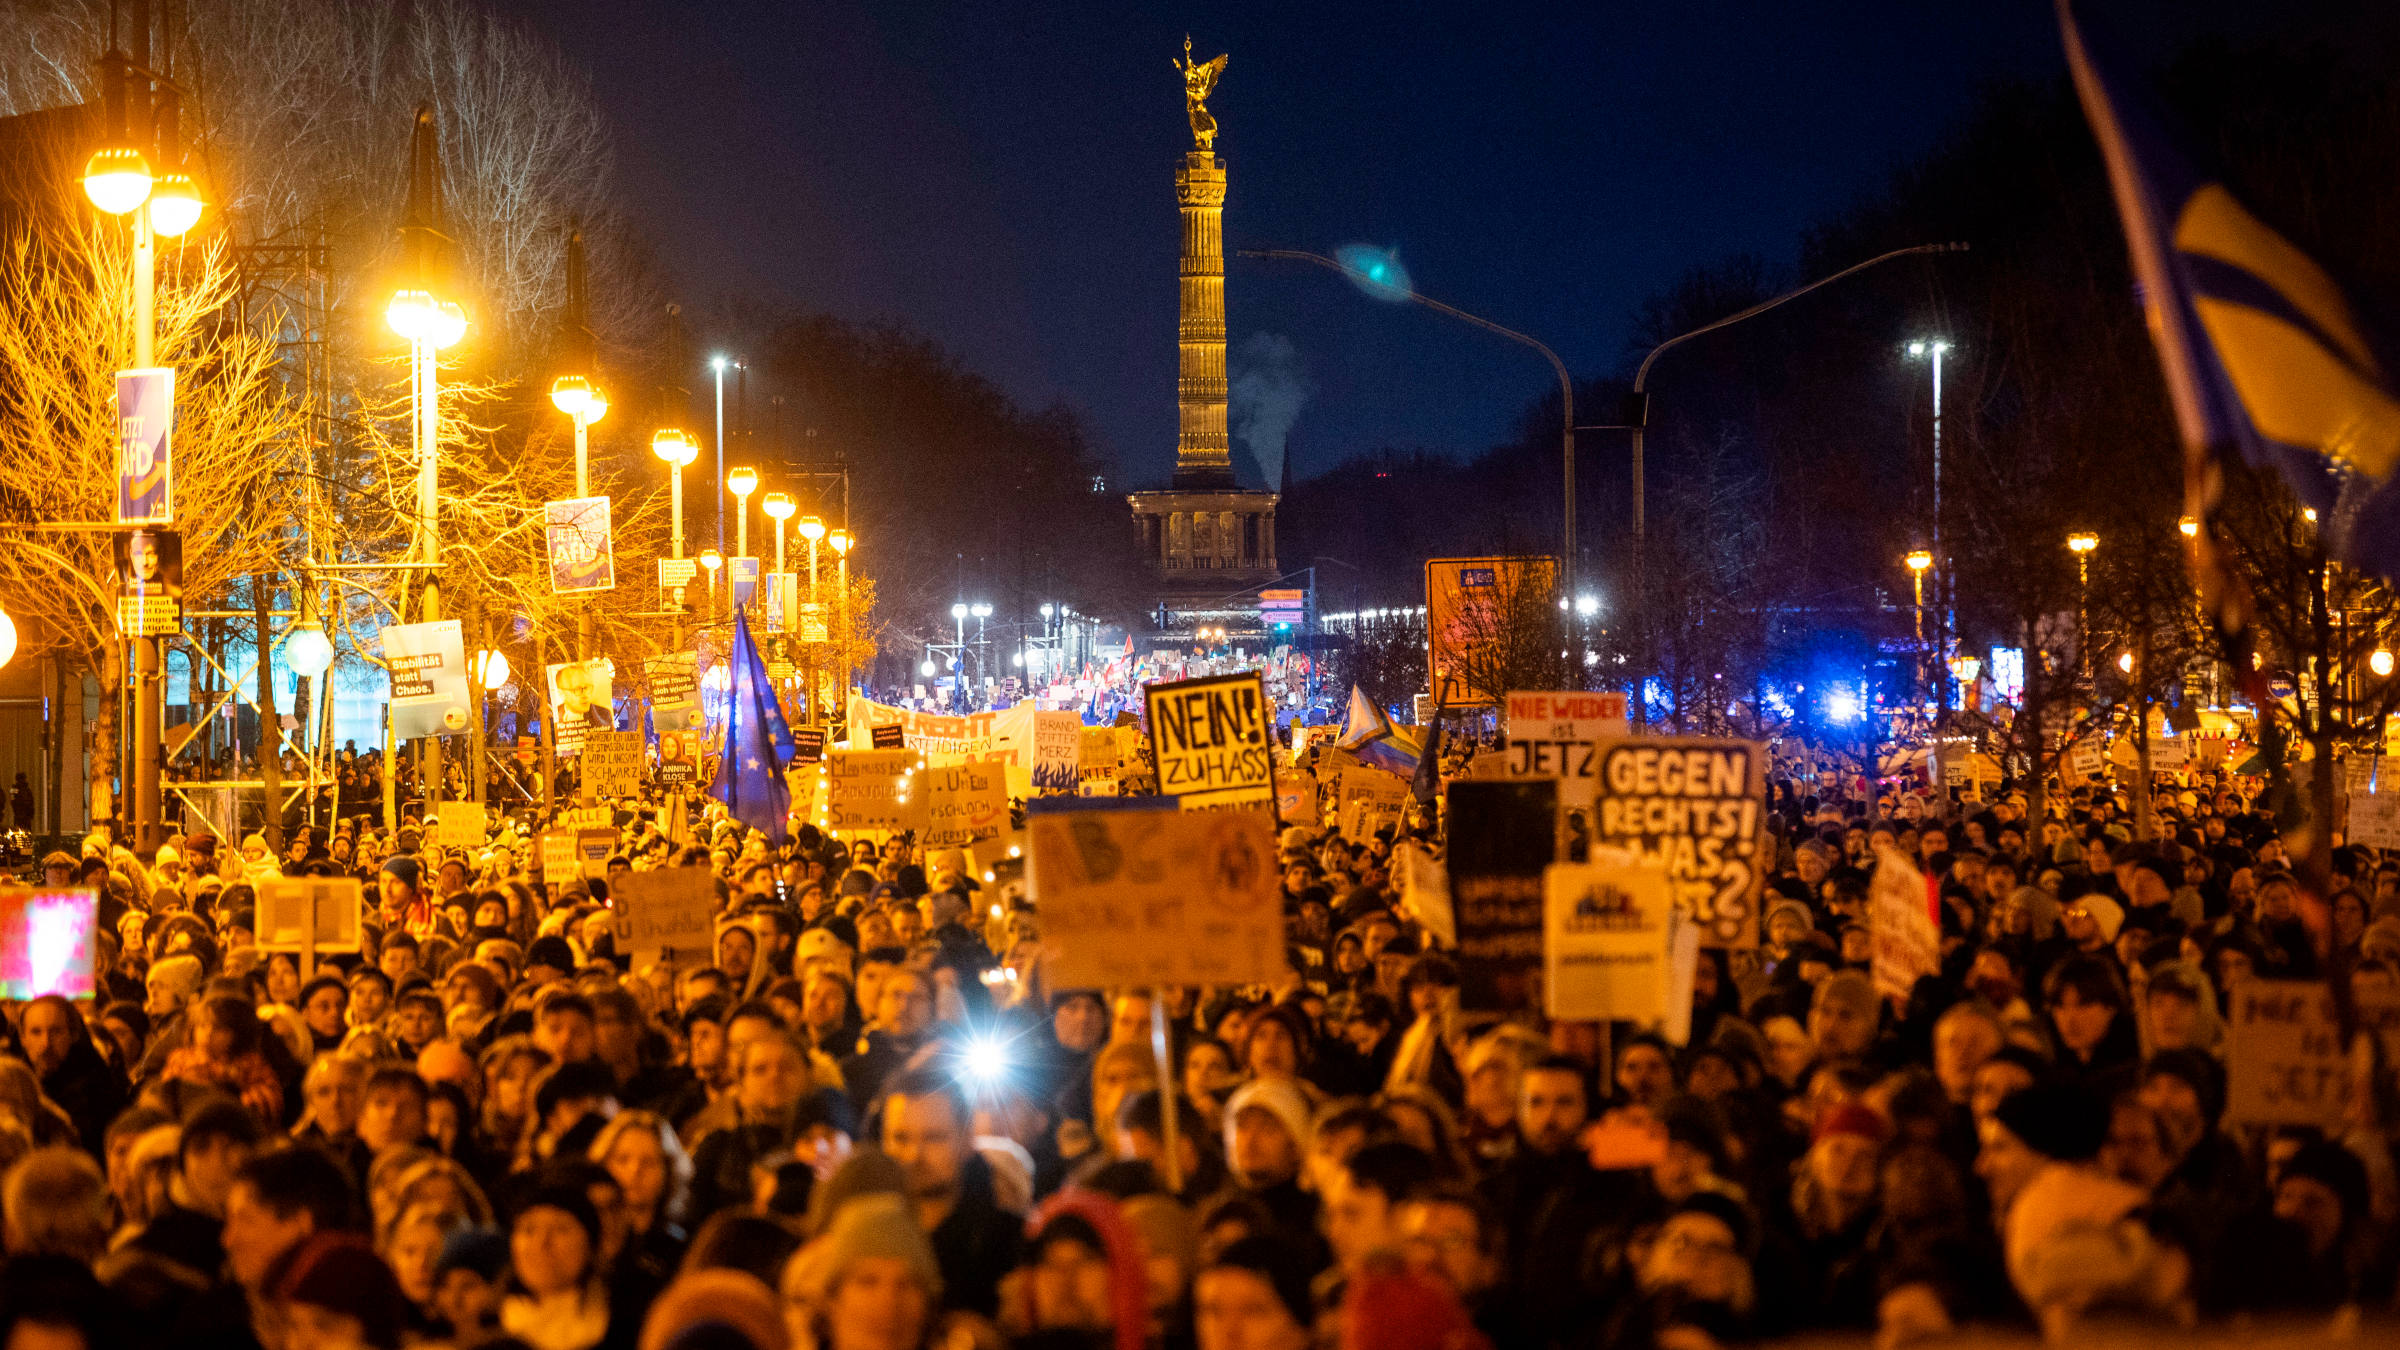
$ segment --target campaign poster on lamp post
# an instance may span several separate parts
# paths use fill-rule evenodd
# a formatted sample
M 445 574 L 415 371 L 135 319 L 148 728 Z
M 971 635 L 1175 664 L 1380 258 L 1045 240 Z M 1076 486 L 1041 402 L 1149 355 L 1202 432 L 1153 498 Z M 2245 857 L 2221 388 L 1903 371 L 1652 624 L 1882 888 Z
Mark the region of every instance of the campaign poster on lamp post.
M 652 725 L 659 732 L 696 730 L 701 720 L 695 658 L 687 652 L 644 659 L 644 670 L 650 688 Z
M 121 524 L 167 524 L 173 521 L 171 436 L 174 410 L 174 370 L 170 368 L 141 368 L 118 371 L 115 376 L 118 428 L 118 447 L 116 521 Z
M 555 664 L 545 667 L 551 709 L 554 719 L 553 749 L 560 758 L 570 758 L 581 754 L 589 731 L 613 729 L 613 667 L 605 657 Z
M 184 571 L 181 533 L 170 530 L 138 529 L 114 536 L 113 549 L 119 584 L 118 621 L 120 631 L 127 637 L 173 636 L 181 631 L 181 603 Z
M 545 504 L 545 530 L 553 592 L 563 594 L 613 589 L 615 583 L 609 497 L 597 496 L 550 502 Z
M 430 623 L 391 625 L 381 631 L 391 683 L 390 714 L 395 735 L 401 739 L 462 734 L 467 730 L 470 698 L 460 622 L 454 619 Z

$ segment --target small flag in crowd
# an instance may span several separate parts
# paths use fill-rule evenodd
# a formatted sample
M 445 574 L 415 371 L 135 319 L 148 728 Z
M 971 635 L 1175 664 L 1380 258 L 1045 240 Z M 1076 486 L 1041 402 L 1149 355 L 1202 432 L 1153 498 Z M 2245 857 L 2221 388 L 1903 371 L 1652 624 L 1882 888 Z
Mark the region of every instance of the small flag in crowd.
M 1342 733 L 1337 742 L 1338 747 L 1356 753 L 1361 761 L 1382 768 L 1406 778 L 1414 778 L 1421 758 L 1422 743 L 1400 727 L 1358 687 L 1354 685 Z
M 737 608 L 734 640 L 729 663 L 729 714 L 723 751 L 710 795 L 724 803 L 732 817 L 765 833 L 771 844 L 779 845 L 788 839 L 789 790 L 782 772 L 796 748 L 766 668 L 748 630 L 745 611 Z
M 2400 399 L 2342 289 L 2318 264 L 2251 215 L 2220 182 L 2207 180 L 2188 162 L 2111 56 L 2086 39 L 2067 0 L 2057 0 L 2066 53 L 2085 112 L 2102 151 L 2186 452 L 2187 503 L 2204 522 L 2215 501 L 2223 458 L 2234 453 L 2255 468 L 2273 467 L 2323 522 L 2324 538 L 2334 557 L 2387 578 L 2400 577 Z

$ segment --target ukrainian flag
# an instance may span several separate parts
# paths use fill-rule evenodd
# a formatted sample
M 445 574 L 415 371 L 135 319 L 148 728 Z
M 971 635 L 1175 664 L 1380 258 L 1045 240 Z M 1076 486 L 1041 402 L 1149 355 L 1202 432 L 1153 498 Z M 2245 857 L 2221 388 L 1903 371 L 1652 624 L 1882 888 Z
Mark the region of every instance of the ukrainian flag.
M 1410 779 L 1416 775 L 1422 754 L 1422 742 L 1399 726 L 1358 687 L 1354 685 L 1341 735 L 1336 743 L 1339 748 L 1355 752 L 1361 761 Z
M 2252 466 L 2276 468 L 2303 503 L 2317 510 L 2331 554 L 2387 578 L 2400 577 L 2400 397 L 2339 285 L 2315 262 L 2251 215 L 2221 183 L 2204 180 L 2179 151 L 2106 53 L 2095 51 L 2075 21 L 2069 0 L 2056 0 L 2070 69 L 2104 159 L 2186 451 L 2187 495 L 2193 514 L 2205 519 L 2215 496 L 2214 457 L 2236 451 Z

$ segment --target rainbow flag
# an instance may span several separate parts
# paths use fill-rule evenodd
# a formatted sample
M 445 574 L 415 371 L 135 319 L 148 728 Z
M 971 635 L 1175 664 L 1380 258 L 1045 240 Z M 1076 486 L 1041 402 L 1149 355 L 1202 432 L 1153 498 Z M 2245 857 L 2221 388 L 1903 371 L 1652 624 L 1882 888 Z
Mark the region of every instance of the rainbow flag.
M 1411 779 L 1416 775 L 1422 754 L 1422 733 L 1400 727 L 1358 687 L 1354 685 L 1341 735 L 1336 743 L 1339 748 L 1354 752 L 1361 761 Z

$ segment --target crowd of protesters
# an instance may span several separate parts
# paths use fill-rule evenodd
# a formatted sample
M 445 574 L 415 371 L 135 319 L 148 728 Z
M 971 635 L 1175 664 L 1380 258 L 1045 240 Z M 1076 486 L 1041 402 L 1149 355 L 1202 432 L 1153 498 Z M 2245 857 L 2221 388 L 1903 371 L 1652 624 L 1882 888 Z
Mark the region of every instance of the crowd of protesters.
M 1443 851 L 1437 823 L 1407 822 L 1355 840 L 1307 823 L 1280 832 L 1291 973 L 1272 989 L 1054 989 L 1037 908 L 1007 865 L 894 839 L 835 840 L 806 825 L 781 847 L 710 808 L 673 844 L 657 803 L 617 803 L 621 845 L 601 876 L 541 879 L 530 825 L 495 813 L 483 847 L 445 852 L 411 821 L 297 830 L 284 856 L 194 830 L 141 857 L 102 834 L 42 862 L 39 882 L 99 890 L 98 996 L 11 1006 L 0 1065 L 0 1346 L 462 1347 L 909 1350 L 938 1346 L 1233 1350 L 1703 1347 L 1818 1332 L 1909 1343 L 1980 1325 L 2065 1338 L 2090 1317 L 2128 1316 L 2168 1328 L 2239 1314 L 2384 1315 L 2394 1300 L 2397 1111 L 2389 1060 L 2363 1040 L 2341 1130 L 2229 1125 L 2225 1010 L 2242 981 L 2317 978 L 2337 956 L 2364 1004 L 2400 988 L 2400 865 L 2341 848 L 2322 941 L 2270 823 L 2229 790 L 2165 800 L 2156 839 L 2136 843 L 2119 800 L 2082 788 L 2030 823 L 2020 796 L 1960 805 L 1902 793 L 1813 796 L 1780 782 L 1758 945 L 1701 953 L 1688 1036 L 1461 1008 L 1459 969 L 1394 885 L 1396 847 Z M 1872 868 L 1888 848 L 1940 880 L 1943 967 L 1902 1001 L 1877 996 L 1865 919 Z M 620 951 L 607 892 L 628 870 L 709 868 L 722 903 L 711 952 Z M 279 873 L 364 882 L 357 950 L 263 951 L 254 939 L 259 881 Z

